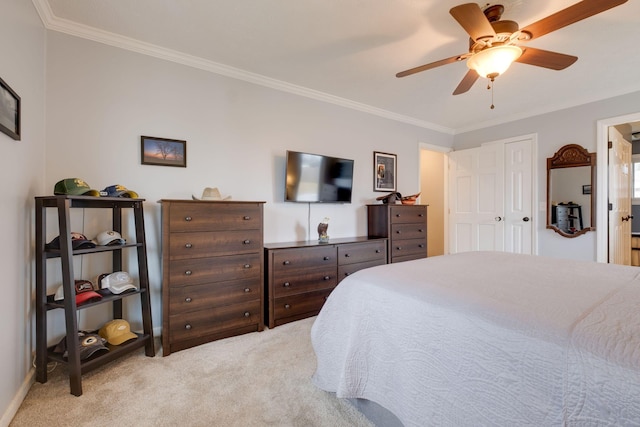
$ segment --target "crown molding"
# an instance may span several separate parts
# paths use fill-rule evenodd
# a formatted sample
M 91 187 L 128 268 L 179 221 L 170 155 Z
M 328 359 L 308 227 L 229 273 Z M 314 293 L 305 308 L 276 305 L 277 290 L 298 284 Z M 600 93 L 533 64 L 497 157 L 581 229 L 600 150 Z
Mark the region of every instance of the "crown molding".
M 446 134 L 453 134 L 454 130 L 446 127 L 361 103 L 290 83 L 232 67 L 202 58 L 152 44 L 61 18 L 57 17 L 53 12 L 47 0 L 32 0 L 35 7 L 46 29 L 63 33 L 160 59 L 165 60 L 258 85 L 359 111 L 369 114 Z

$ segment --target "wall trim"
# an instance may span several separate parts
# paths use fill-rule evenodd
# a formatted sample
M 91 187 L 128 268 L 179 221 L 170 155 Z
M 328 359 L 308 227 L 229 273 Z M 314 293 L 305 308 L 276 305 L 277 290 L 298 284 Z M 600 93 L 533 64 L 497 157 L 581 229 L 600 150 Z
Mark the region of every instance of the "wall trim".
M 354 101 L 268 77 L 229 66 L 202 58 L 159 46 L 78 23 L 55 16 L 47 0 L 32 0 L 35 7 L 46 29 L 59 32 L 145 55 L 150 56 L 243 81 L 285 92 L 344 107 L 380 117 L 447 134 L 453 134 L 454 130 L 449 128 Z
M 14 397 L 4 413 L 0 419 L 0 427 L 8 427 L 18 411 L 22 403 L 26 397 L 28 392 L 35 381 L 35 368 L 32 367 L 29 371 L 22 384 Z

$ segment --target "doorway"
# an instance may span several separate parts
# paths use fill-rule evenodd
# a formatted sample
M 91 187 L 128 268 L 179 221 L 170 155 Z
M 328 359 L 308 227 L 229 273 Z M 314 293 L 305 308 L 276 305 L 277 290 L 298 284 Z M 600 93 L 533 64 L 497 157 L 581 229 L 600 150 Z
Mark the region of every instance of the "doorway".
M 608 156 L 609 128 L 612 127 L 632 129 L 632 125 L 637 127 L 640 123 L 640 112 L 631 114 L 597 121 L 597 186 L 596 215 L 597 220 L 596 233 L 596 261 L 604 263 L 607 263 L 609 259 L 609 228 L 608 224 L 609 206 L 609 167 Z
M 429 205 L 427 212 L 428 219 L 427 224 L 427 256 L 431 257 L 448 253 L 448 242 L 446 236 L 446 232 L 448 225 L 446 210 L 447 202 L 447 154 L 452 149 L 423 143 L 419 143 L 419 163 L 420 179 L 419 186 L 421 194 L 419 203 Z

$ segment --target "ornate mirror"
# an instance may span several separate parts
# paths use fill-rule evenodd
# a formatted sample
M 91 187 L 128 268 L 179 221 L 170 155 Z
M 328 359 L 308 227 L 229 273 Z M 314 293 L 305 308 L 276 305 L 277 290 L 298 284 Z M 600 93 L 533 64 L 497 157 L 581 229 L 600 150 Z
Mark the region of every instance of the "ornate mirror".
M 595 187 L 596 153 L 590 153 L 580 145 L 570 144 L 564 146 L 557 151 L 553 157 L 547 159 L 547 228 L 552 229 L 562 236 L 569 237 L 575 237 L 595 229 Z

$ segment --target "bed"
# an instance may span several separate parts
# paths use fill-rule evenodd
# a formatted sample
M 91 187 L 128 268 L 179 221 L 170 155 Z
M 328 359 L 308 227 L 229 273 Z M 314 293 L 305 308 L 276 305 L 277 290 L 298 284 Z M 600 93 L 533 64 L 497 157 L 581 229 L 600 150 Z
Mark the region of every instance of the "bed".
M 331 294 L 313 324 L 311 335 L 318 366 L 312 380 L 316 386 L 339 397 L 374 403 L 392 414 L 405 426 L 610 426 L 640 426 L 640 268 L 497 252 L 468 252 L 375 267 L 357 272 L 342 281 Z

